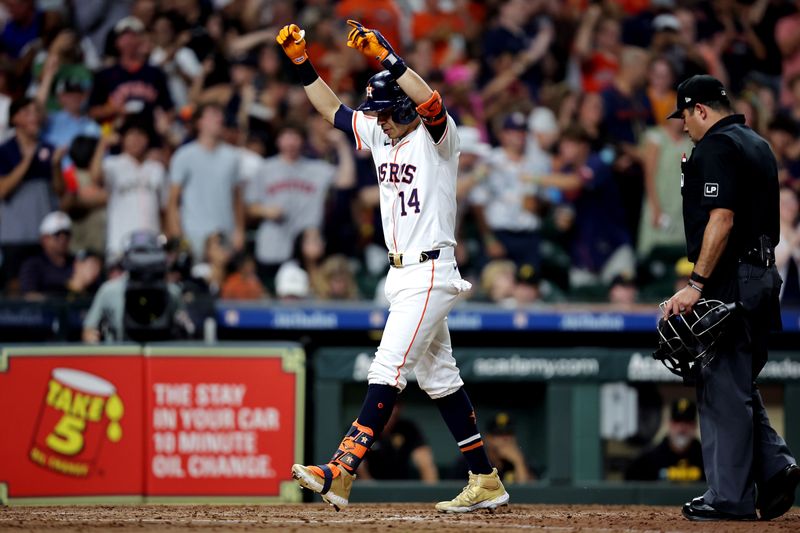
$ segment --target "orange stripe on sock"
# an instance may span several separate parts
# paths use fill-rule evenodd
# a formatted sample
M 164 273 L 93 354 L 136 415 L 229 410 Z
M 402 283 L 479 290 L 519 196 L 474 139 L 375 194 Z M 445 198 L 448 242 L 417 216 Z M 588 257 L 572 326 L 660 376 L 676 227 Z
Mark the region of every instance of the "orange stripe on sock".
M 461 452 L 466 452 L 475 449 L 484 445 L 483 441 L 481 440 L 476 443 L 470 445 L 466 447 L 460 449 Z

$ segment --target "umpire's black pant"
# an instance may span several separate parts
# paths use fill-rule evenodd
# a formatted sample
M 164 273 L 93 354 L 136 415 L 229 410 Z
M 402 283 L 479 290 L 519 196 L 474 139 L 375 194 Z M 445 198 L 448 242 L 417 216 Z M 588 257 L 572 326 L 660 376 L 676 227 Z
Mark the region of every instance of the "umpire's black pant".
M 795 461 L 785 442 L 771 426 L 762 399 L 754 381 L 767 361 L 766 341 L 770 324 L 762 318 L 767 316 L 770 302 L 761 298 L 736 316 L 718 345 L 715 357 L 701 369 L 697 385 L 697 395 L 704 466 L 709 488 L 703 496 L 704 501 L 720 511 L 735 514 L 750 514 L 755 512 L 756 487 Z M 777 297 L 773 293 L 780 286 L 774 266 L 770 270 L 743 264 L 739 269 L 738 294 L 739 302 L 756 292 L 768 295 L 770 300 Z

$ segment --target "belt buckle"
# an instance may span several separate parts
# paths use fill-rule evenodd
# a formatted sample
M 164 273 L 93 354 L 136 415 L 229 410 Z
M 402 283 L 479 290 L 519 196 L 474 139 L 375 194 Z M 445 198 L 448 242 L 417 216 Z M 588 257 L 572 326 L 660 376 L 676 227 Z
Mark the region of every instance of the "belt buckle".
M 428 253 L 424 251 L 420 253 L 419 262 L 422 263 L 427 262 L 430 258 Z
M 389 252 L 388 256 L 390 265 L 396 268 L 403 268 L 403 253 L 395 253 Z

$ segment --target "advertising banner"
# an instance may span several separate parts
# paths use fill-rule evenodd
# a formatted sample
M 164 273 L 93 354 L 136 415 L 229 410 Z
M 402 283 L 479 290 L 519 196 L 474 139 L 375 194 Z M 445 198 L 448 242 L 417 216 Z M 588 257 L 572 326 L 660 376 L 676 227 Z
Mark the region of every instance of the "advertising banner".
M 145 362 L 147 379 L 146 404 L 146 495 L 149 500 L 192 497 L 195 502 L 198 497 L 237 499 L 270 498 L 299 501 L 299 493 L 291 478 L 291 465 L 302 460 L 305 359 L 302 351 L 283 347 L 234 348 L 198 347 L 187 348 L 161 347 L 155 345 L 147 348 Z
M 140 501 L 144 487 L 142 473 L 144 462 L 143 437 L 143 363 L 138 346 L 96 347 L 75 346 L 4 349 L 0 356 L 0 410 L 3 414 L 3 437 L 0 441 L 0 484 L 5 484 L 5 498 L 22 502 L 29 498 L 91 500 Z
M 3 435 L 0 441 L 0 503 L 64 503 L 168 501 L 300 501 L 300 491 L 291 479 L 291 464 L 302 461 L 304 432 L 305 354 L 297 345 L 265 343 L 255 347 L 222 344 L 217 346 L 165 344 L 151 346 L 63 346 L 6 348 L 0 354 L 0 410 L 3 414 Z

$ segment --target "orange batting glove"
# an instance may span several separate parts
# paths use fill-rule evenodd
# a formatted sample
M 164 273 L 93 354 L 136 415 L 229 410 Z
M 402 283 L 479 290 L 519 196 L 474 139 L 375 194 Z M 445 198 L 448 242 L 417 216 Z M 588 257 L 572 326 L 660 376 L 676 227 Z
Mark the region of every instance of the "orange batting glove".
M 301 29 L 295 24 L 291 24 L 283 27 L 278 33 L 276 40 L 282 47 L 284 52 L 292 61 L 295 65 L 299 65 L 303 63 L 309 58 L 306 50 L 305 31 Z
M 385 38 L 376 30 L 368 29 L 358 22 L 353 20 L 348 20 L 346 23 L 353 27 L 348 35 L 347 46 L 358 50 L 368 57 L 373 58 L 380 62 L 384 61 L 393 51 L 391 46 Z
M 382 35 L 379 31 L 365 28 L 362 24 L 353 20 L 348 20 L 347 23 L 353 28 L 348 35 L 347 46 L 356 49 L 369 58 L 373 58 L 381 63 L 384 68 L 390 71 L 396 80 L 404 73 L 407 67 L 404 62 L 394 51 L 389 43 Z

